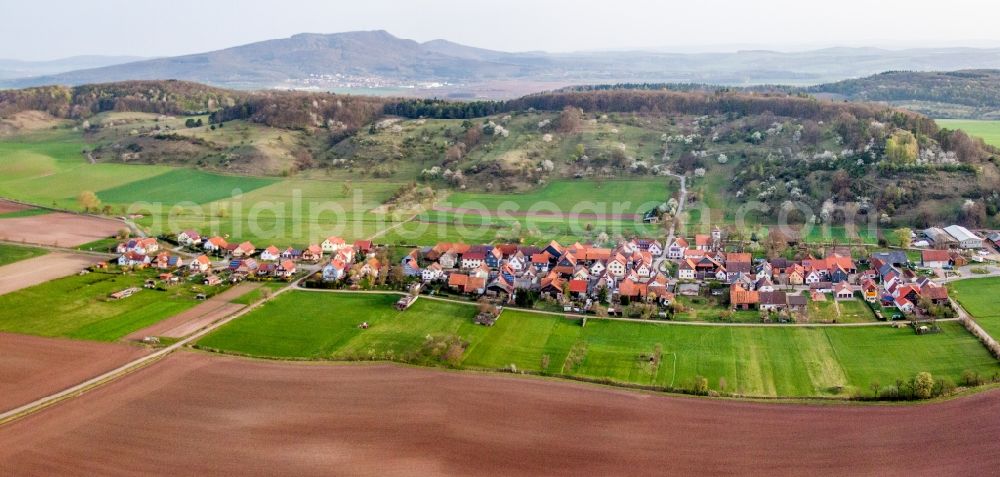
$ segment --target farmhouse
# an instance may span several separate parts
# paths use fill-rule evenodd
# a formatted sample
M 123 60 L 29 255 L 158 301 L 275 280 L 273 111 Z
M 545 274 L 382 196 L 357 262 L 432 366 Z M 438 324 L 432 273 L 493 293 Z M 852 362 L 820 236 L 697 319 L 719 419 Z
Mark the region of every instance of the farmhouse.
M 424 282 L 428 282 L 437 281 L 444 277 L 443 269 L 440 264 L 435 262 L 431 264 L 424 268 L 421 272 L 421 278 Z
M 208 271 L 211 267 L 211 262 L 209 258 L 205 255 L 200 255 L 194 259 L 190 262 L 189 267 L 190 271 L 194 273 L 203 273 Z
M 324 240 L 320 245 L 324 253 L 334 253 L 348 246 L 342 237 L 331 236 Z
M 202 239 L 199 233 L 195 231 L 191 230 L 186 230 L 181 232 L 177 236 L 177 241 L 180 245 L 187 246 L 196 246 L 201 243 Z
M 785 308 L 787 305 L 787 297 L 785 291 L 772 291 L 770 292 L 759 292 L 759 306 L 761 311 L 778 311 Z
M 933 268 L 942 268 L 950 265 L 951 255 L 947 250 L 923 250 L 921 253 L 921 262 L 924 267 Z
M 248 241 L 246 241 L 241 243 L 232 250 L 232 257 L 243 258 L 252 256 L 256 251 L 254 245 Z
M 302 260 L 312 262 L 319 262 L 323 257 L 323 251 L 320 246 L 315 244 L 310 244 L 302 253 Z
M 281 259 L 281 253 L 279 249 L 273 245 L 270 245 L 262 251 L 260 255 L 260 259 L 264 261 L 276 261 Z
M 220 253 L 226 249 L 229 243 L 222 237 L 215 236 L 210 238 L 204 242 L 203 249 L 208 252 L 215 253 Z
M 760 302 L 760 292 L 747 290 L 739 285 L 734 285 L 730 290 L 730 303 L 733 308 L 747 310 L 757 306 Z
M 850 285 L 845 282 L 842 282 L 835 285 L 834 290 L 835 299 L 842 300 L 852 299 L 854 295 L 853 289 Z

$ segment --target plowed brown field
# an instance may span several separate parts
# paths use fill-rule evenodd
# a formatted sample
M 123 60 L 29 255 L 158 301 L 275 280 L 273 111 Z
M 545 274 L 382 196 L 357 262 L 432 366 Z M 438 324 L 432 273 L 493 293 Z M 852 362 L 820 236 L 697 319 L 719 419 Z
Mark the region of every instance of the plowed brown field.
M 148 351 L 142 348 L 126 345 L 0 333 L 0 410 L 9 410 L 37 399 L 65 389 L 136 359 Z
M 181 352 L 105 387 L 0 428 L 0 475 L 72 475 L 177 474 L 200 475 L 685 475 L 700 474 L 779 475 L 986 475 L 1000 466 L 1000 392 L 993 391 L 947 402 L 916 406 L 820 406 L 742 402 L 662 396 L 563 382 L 384 365 L 334 366 L 255 361 Z

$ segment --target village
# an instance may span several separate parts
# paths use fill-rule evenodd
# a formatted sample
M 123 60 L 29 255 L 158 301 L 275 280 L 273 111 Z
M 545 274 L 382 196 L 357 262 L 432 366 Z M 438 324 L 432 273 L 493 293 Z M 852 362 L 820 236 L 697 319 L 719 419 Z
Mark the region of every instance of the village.
M 249 242 L 231 243 L 221 236 L 203 237 L 193 229 L 162 238 L 131 238 L 115 247 L 120 268 L 154 268 L 163 287 L 178 283 L 183 277 L 209 287 L 248 280 L 261 281 L 301 279 L 301 287 L 403 290 L 414 296 L 425 294 L 490 303 L 499 309 L 506 306 L 603 317 L 753 323 L 844 323 L 880 320 L 930 320 L 955 316 L 943 279 L 953 270 L 983 259 L 977 251 L 998 244 L 1000 233 L 983 238 L 959 225 L 925 230 L 914 244 L 923 247 L 917 261 L 904 250 L 879 250 L 859 257 L 849 247 L 831 247 L 821 256 L 810 256 L 800 259 L 756 257 L 727 241 L 723 230 L 717 227 L 708 234 L 676 238 L 668 244 L 649 238 L 621 239 L 614 248 L 577 243 L 566 245 L 553 241 L 544 247 L 507 243 L 492 245 L 442 242 L 432 246 L 400 250 L 363 240 L 350 243 L 335 235 L 301 249 L 269 245 L 261 249 Z M 157 286 L 151 278 L 146 287 Z

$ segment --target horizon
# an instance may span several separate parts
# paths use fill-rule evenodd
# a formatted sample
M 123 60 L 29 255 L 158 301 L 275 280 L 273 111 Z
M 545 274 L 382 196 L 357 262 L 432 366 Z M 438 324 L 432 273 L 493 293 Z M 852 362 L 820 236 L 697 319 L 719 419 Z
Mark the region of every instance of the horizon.
M 803 11 L 787 0 L 771 0 L 751 6 L 729 0 L 713 0 L 702 6 L 659 4 L 637 0 L 616 3 L 612 13 L 609 6 L 555 1 L 541 4 L 514 0 L 483 18 L 477 6 L 450 0 L 443 2 L 411 2 L 400 6 L 385 0 L 376 0 L 360 5 L 338 5 L 302 0 L 277 11 L 261 0 L 240 3 L 237 14 L 228 1 L 203 4 L 181 0 L 177 8 L 165 10 L 144 5 L 123 7 L 121 0 L 102 0 L 95 5 L 61 5 L 46 0 L 9 7 L 12 17 L 47 18 L 49 29 L 65 33 L 40 37 L 35 23 L 12 24 L 0 32 L 0 58 L 19 61 L 42 62 L 81 56 L 136 56 L 151 58 L 201 53 L 308 32 L 339 32 L 385 30 L 397 37 L 423 42 L 442 39 L 474 47 L 509 52 L 543 51 L 551 54 L 603 51 L 657 51 L 679 53 L 725 53 L 746 49 L 791 52 L 840 47 L 849 48 L 870 47 L 891 50 L 923 48 L 1000 48 L 1000 38 L 968 32 L 988 32 L 989 11 L 1000 8 L 973 0 L 956 0 L 949 9 L 928 19 L 899 1 L 870 5 L 858 0 L 850 0 L 835 11 L 824 11 L 822 20 Z M 177 25 L 178 34 L 167 38 L 147 33 L 149 16 L 156 15 L 160 24 Z M 114 29 L 95 29 L 91 26 L 106 21 L 112 11 L 116 21 Z M 558 18 L 571 6 L 575 8 L 571 23 Z M 813 22 L 843 26 L 831 29 L 816 29 Z M 860 19 L 854 13 L 864 11 Z

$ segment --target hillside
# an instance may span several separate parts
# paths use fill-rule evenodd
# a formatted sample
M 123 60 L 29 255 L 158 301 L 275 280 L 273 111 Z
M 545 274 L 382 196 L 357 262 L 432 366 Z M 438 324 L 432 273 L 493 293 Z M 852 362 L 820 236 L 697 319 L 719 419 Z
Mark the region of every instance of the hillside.
M 801 91 L 813 94 L 856 101 L 877 101 L 912 110 L 932 117 L 964 119 L 1000 119 L 1000 70 L 962 70 L 947 72 L 891 71 L 863 78 L 847 80 L 805 88 Z
M 9 137 L 22 141 L 84 141 L 82 159 L 107 164 L 150 164 L 184 166 L 227 173 L 417 184 L 421 188 L 403 187 L 389 199 L 395 207 L 433 196 L 459 192 L 497 194 L 531 191 L 544 199 L 551 184 L 565 196 L 578 196 L 570 183 L 580 180 L 584 191 L 608 181 L 630 180 L 642 185 L 667 182 L 668 170 L 690 176 L 692 210 L 705 206 L 713 222 L 732 222 L 739 207 L 752 204 L 751 223 L 765 225 L 788 213 L 790 204 L 801 203 L 813 212 L 790 214 L 793 222 L 833 223 L 853 214 L 855 222 L 920 226 L 939 221 L 959 221 L 976 227 L 996 223 L 1000 201 L 997 151 L 960 131 L 943 130 L 925 116 L 876 104 L 823 101 L 801 95 L 626 89 L 541 93 L 503 102 L 451 102 L 435 100 L 403 100 L 302 92 L 237 92 L 182 81 L 113 83 L 72 88 L 53 87 L 0 93 L 0 116 Z M 704 217 L 691 212 L 687 222 L 700 227 Z M 597 199 L 630 200 L 616 195 Z M 463 211 L 447 209 L 459 217 Z

